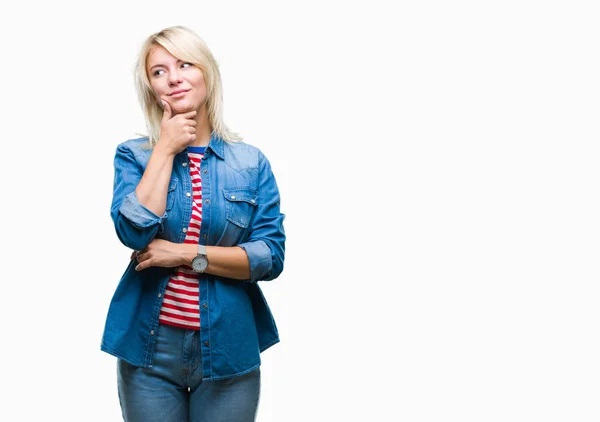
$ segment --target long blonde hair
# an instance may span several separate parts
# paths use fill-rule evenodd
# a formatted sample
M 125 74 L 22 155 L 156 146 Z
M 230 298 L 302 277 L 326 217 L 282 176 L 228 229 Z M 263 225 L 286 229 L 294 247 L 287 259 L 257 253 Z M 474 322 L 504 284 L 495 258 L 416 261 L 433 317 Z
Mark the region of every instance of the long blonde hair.
M 209 121 L 214 133 L 226 142 L 234 142 L 241 141 L 242 137 L 238 134 L 233 132 L 224 124 L 222 115 L 223 107 L 223 92 L 221 76 L 218 65 L 207 45 L 195 32 L 183 26 L 171 26 L 151 35 L 143 43 L 134 68 L 134 81 L 139 101 L 143 111 L 148 133 L 149 142 L 152 147 L 157 143 L 160 136 L 160 126 L 164 110 L 157 104 L 155 95 L 151 87 L 146 68 L 148 56 L 155 46 L 161 46 L 180 60 L 188 62 L 200 68 L 205 80 L 207 91 L 206 107 Z

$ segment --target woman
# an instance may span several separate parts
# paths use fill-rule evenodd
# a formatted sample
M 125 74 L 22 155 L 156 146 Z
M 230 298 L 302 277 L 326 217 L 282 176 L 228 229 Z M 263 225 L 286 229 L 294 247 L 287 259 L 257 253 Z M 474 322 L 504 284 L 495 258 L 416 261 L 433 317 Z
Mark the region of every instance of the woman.
M 260 384 L 260 353 L 279 341 L 276 325 L 257 282 L 277 278 L 283 270 L 285 238 L 278 188 L 269 163 L 260 150 L 245 143 L 222 122 L 222 86 L 218 66 L 207 46 L 195 33 L 182 26 L 174 26 L 152 35 L 142 44 L 135 71 L 135 82 L 149 131 L 148 137 L 128 140 L 118 146 L 114 162 L 115 174 L 111 214 L 119 240 L 134 251 L 109 307 L 101 348 L 118 358 L 118 390 L 123 416 L 126 421 L 254 421 L 258 405 Z

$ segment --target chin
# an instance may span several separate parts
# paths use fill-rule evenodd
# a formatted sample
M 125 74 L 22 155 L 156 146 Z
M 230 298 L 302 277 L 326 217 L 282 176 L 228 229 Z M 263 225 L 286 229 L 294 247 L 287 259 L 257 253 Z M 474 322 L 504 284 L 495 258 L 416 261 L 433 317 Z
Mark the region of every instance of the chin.
M 179 114 L 181 113 L 185 113 L 193 110 L 197 110 L 198 107 L 193 103 L 188 101 L 181 101 L 174 105 L 173 106 L 173 111 Z

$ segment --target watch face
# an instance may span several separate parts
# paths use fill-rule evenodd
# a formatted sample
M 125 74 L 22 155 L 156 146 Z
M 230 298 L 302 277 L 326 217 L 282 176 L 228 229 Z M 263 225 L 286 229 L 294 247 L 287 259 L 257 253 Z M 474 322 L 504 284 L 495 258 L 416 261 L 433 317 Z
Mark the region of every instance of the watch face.
M 208 261 L 205 255 L 197 255 L 192 261 L 192 269 L 197 272 L 202 272 L 206 269 L 208 265 Z

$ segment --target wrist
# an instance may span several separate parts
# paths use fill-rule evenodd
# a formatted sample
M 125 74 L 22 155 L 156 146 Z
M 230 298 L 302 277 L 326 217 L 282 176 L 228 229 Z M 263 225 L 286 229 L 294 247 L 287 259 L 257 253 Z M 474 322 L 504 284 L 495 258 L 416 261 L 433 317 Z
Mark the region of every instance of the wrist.
M 196 244 L 196 254 L 191 263 L 192 270 L 198 273 L 202 273 L 206 272 L 209 264 L 207 252 L 207 246 L 200 244 Z
M 193 259 L 197 254 L 197 245 L 193 244 L 187 244 L 183 243 L 182 245 L 181 243 L 181 250 L 180 254 L 181 260 L 181 265 L 184 265 L 191 266 L 191 262 Z
M 166 157 L 167 158 L 172 158 L 176 155 L 176 151 L 173 150 L 167 146 L 168 142 L 164 141 L 161 137 L 158 141 L 154 148 L 154 152 L 161 155 Z

